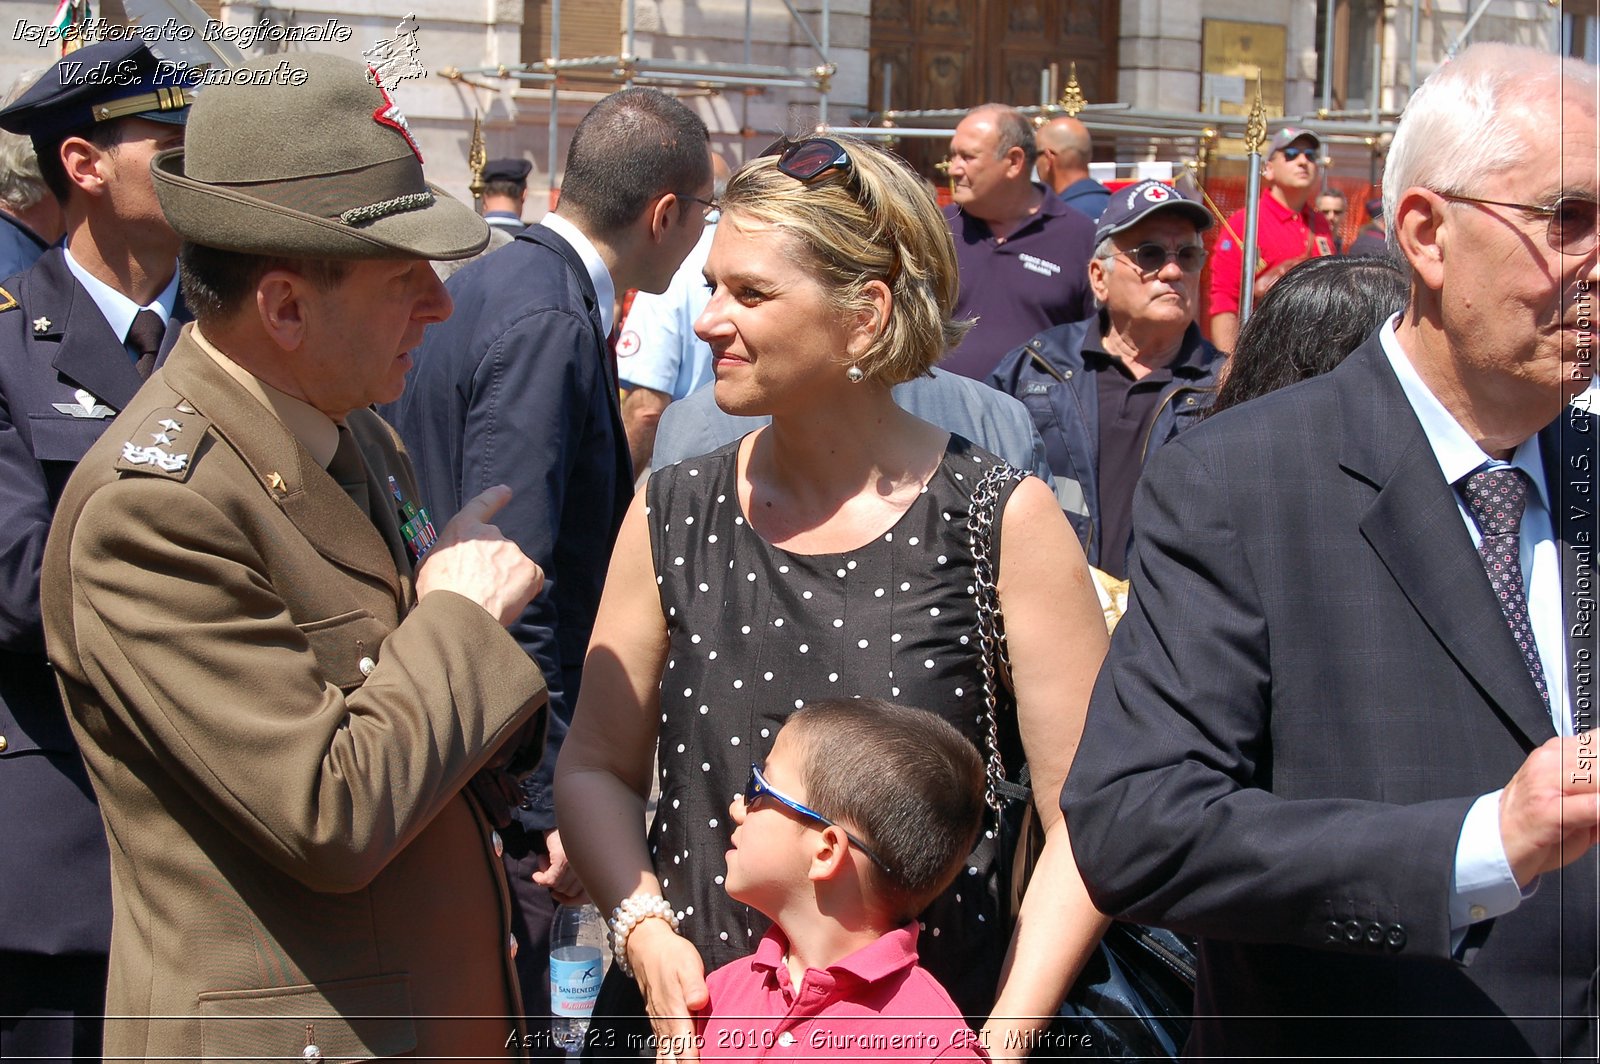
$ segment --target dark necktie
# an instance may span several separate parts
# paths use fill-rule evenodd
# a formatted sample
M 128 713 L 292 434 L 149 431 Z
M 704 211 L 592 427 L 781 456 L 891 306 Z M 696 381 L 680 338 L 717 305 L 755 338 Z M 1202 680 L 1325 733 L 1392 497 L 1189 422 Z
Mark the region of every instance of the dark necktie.
M 142 379 L 148 379 L 155 366 L 156 359 L 165 331 L 165 326 L 160 316 L 153 311 L 145 309 L 138 312 L 129 330 L 127 343 L 139 356 L 135 367 Z
M 1529 483 L 1522 470 L 1504 467 L 1478 470 L 1462 481 L 1462 495 L 1481 532 L 1480 553 L 1492 588 L 1546 708 L 1551 704 L 1544 673 L 1531 626 L 1519 556 L 1519 529 L 1527 499 Z
M 367 468 L 351 432 L 346 426 L 340 425 L 338 429 L 338 446 L 326 470 L 363 513 L 371 518 Z

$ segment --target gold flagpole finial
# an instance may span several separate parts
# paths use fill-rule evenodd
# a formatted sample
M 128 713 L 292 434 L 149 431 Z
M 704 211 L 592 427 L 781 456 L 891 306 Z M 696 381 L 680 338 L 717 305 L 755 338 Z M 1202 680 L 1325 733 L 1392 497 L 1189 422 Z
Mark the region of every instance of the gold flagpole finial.
M 475 200 L 480 206 L 485 186 L 483 174 L 487 161 L 486 149 L 482 133 L 480 112 L 475 112 L 473 129 L 469 148 L 468 161 L 471 174 L 470 190 Z
M 1266 142 L 1266 130 L 1265 111 L 1259 67 L 1256 76 L 1256 90 L 1245 128 L 1245 139 L 1247 152 L 1252 155 L 1260 155 Z
M 1075 61 L 1069 63 L 1069 76 L 1060 96 L 1059 107 L 1070 117 L 1074 117 L 1085 109 L 1086 99 L 1076 76 L 1076 66 Z

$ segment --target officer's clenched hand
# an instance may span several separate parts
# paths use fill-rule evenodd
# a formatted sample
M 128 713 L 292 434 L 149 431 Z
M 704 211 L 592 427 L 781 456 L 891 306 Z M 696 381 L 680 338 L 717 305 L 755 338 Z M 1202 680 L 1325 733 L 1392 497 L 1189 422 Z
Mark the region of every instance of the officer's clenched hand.
M 445 528 L 417 573 L 416 588 L 419 599 L 436 590 L 452 591 L 481 605 L 504 625 L 514 622 L 539 591 L 544 581 L 543 571 L 489 521 L 510 499 L 512 492 L 506 485 L 496 485 L 467 502 Z

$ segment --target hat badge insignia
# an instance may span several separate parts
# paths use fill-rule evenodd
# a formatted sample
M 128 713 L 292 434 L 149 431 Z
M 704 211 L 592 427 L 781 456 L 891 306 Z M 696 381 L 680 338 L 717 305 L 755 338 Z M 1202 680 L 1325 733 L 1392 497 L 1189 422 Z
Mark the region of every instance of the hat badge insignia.
M 1155 184 L 1146 189 L 1143 195 L 1145 199 L 1153 203 L 1159 203 L 1168 200 L 1173 195 L 1163 185 Z
M 409 128 L 406 118 L 392 98 L 388 90 L 383 84 L 376 68 L 368 66 L 368 79 L 379 91 L 385 104 L 373 112 L 373 119 L 380 124 L 396 130 L 404 137 L 420 164 L 424 161 L 420 149 Z

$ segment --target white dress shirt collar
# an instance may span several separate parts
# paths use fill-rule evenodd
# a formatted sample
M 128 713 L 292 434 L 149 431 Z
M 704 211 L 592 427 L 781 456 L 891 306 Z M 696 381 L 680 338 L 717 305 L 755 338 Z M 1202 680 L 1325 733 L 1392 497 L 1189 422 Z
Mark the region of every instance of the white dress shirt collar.
M 1454 487 L 1466 476 L 1492 461 L 1437 398 L 1422 379 L 1399 343 L 1394 327 L 1399 315 L 1395 315 L 1380 329 L 1380 342 L 1411 407 L 1416 414 L 1447 482 Z M 1538 493 L 1538 500 L 1548 513 L 1550 508 L 1538 440 L 1536 434 L 1518 446 L 1508 464 L 1526 472 Z
M 612 330 L 616 295 L 614 284 L 608 269 L 592 243 L 573 223 L 552 211 L 542 219 L 541 224 L 550 229 L 572 246 L 582 260 L 595 289 L 603 332 L 609 337 Z
M 127 296 L 93 275 L 74 259 L 69 247 L 64 250 L 64 259 L 69 270 L 89 294 L 116 335 L 125 345 L 134 319 L 141 309 L 154 310 L 165 325 L 170 321 L 178 290 L 178 277 L 175 269 L 172 279 L 148 306 L 142 307 Z

